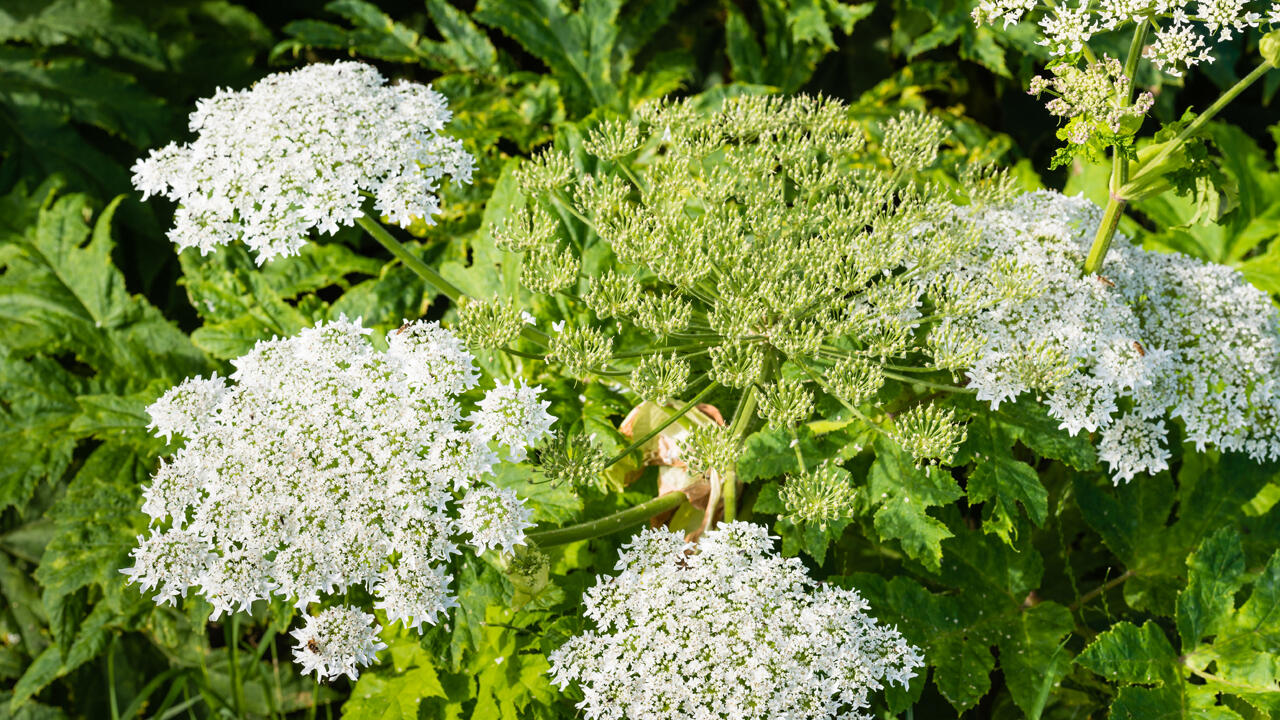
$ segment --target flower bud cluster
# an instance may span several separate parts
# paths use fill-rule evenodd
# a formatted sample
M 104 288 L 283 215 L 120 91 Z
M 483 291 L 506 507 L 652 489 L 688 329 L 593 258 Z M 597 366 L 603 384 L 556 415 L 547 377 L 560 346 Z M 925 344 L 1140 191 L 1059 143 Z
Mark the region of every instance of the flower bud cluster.
M 1045 92 L 1055 97 L 1045 105 L 1051 114 L 1068 120 L 1066 135 L 1068 141 L 1077 145 L 1085 145 L 1101 128 L 1113 135 L 1133 134 L 1140 120 L 1154 103 L 1154 95 L 1148 91 L 1141 92 L 1132 104 L 1128 103 L 1130 84 L 1119 61 L 1114 58 L 1107 57 L 1083 68 L 1068 64 L 1058 64 L 1051 67 L 1052 77 L 1037 76 L 1032 79 L 1028 93 L 1038 97 Z
M 220 90 L 212 97 L 199 101 L 188 122 L 196 140 L 155 150 L 133 166 L 133 185 L 147 195 L 165 195 L 178 203 L 169 237 L 180 249 L 194 247 L 205 253 L 239 239 L 255 251 L 259 264 L 278 256 L 296 255 L 313 229 L 331 234 L 363 215 L 364 195 L 371 195 L 375 210 L 404 228 L 418 220 L 428 222 L 439 212 L 438 188 L 445 177 L 469 183 L 475 162 L 458 141 L 440 134 L 451 118 L 445 97 L 414 82 L 389 85 L 374 67 L 356 62 L 336 62 L 270 75 L 245 91 Z
M 530 513 L 515 494 L 484 481 L 503 453 L 517 461 L 548 432 L 552 422 L 538 388 L 501 384 L 486 393 L 465 420 L 459 397 L 480 382 L 472 360 L 461 341 L 434 323 L 414 321 L 388 333 L 386 352 L 375 350 L 361 324 L 344 318 L 307 329 L 294 337 L 262 342 L 237 361 L 229 382 L 219 377 L 185 380 L 149 408 L 156 434 L 183 439 L 181 448 L 161 466 L 142 496 L 153 527 L 132 552 L 137 564 L 121 572 L 168 604 L 193 589 L 212 605 L 214 619 L 226 612 L 247 611 L 254 602 L 279 595 L 300 608 L 319 602 L 330 604 L 352 586 L 369 588 L 390 622 L 419 630 L 455 604 L 446 565 L 465 541 L 480 551 L 523 544 Z M 324 678 L 349 673 L 372 658 L 370 617 L 354 608 L 332 607 L 308 619 L 295 654 L 306 669 Z
M 857 493 L 851 481 L 849 472 L 832 462 L 825 462 L 815 470 L 787 478 L 779 494 L 787 516 L 795 522 L 816 524 L 821 530 L 830 522 L 847 518 L 854 514 Z
M 550 356 L 575 376 L 629 374 L 634 392 L 647 399 L 668 399 L 704 376 L 733 389 L 759 388 L 758 414 L 776 428 L 796 425 L 812 415 L 817 392 L 834 392 L 855 405 L 872 400 L 885 380 L 881 367 L 947 347 L 946 371 L 973 357 L 974 347 L 960 337 L 918 333 L 926 307 L 941 320 L 971 314 L 1022 291 L 1023 271 L 1013 263 L 996 263 L 991 277 L 983 283 L 918 282 L 918 278 L 935 278 L 951 257 L 977 243 L 977 235 L 955 224 L 940 232 L 928 231 L 929 221 L 950 212 L 952 191 L 920 179 L 917 173 L 935 166 L 947 136 L 941 120 L 921 113 L 903 114 L 877 129 L 860 126 L 842 102 L 814 97 L 742 96 L 708 112 L 684 102 L 661 102 L 642 108 L 634 119 L 602 121 L 579 151 L 596 156 L 579 160 L 562 148 L 550 149 L 524 165 L 518 175 L 526 196 L 491 231 L 505 249 L 522 252 L 528 289 L 582 297 L 598 321 L 564 329 L 553 341 Z M 981 200 L 1003 200 L 1011 187 L 1003 174 L 983 166 L 968 169 Z M 613 339 L 640 335 L 668 355 L 613 351 Z M 795 372 L 788 361 L 803 362 L 836 381 L 831 389 Z M 591 229 L 585 236 L 556 218 L 577 217 Z M 581 262 L 610 251 L 617 263 Z M 547 278 L 566 268 L 573 269 L 552 283 Z M 928 437 L 911 446 L 933 448 Z M 867 137 L 883 137 L 870 147 Z
M 776 551 L 765 527 L 737 521 L 707 532 L 697 546 L 665 528 L 644 530 L 624 546 L 615 577 L 603 577 L 584 595 L 585 615 L 596 627 L 572 638 L 549 656 L 553 681 L 563 688 L 575 684 L 584 696 L 579 706 L 589 720 L 667 720 L 672 717 L 755 719 L 788 718 L 869 718 L 870 695 L 889 685 L 906 686 L 923 664 L 920 652 L 905 641 L 898 632 L 867 615 L 868 604 L 856 591 L 815 584 L 798 558 L 781 558 Z

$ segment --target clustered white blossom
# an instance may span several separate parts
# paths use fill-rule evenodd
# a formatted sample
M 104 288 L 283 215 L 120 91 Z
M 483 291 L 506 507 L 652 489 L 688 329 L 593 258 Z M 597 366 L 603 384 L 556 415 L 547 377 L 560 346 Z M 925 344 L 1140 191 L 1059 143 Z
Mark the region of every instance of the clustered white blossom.
M 1259 2 L 1248 0 L 1200 0 L 1196 2 L 1171 0 L 1067 0 L 1061 3 L 1035 0 L 979 0 L 972 13 L 975 23 L 1008 26 L 1021 22 L 1025 16 L 1041 11 L 1038 22 L 1043 34 L 1038 44 L 1048 47 L 1051 56 L 1071 56 L 1082 52 L 1093 36 L 1132 23 L 1152 23 L 1155 29 L 1143 54 L 1158 68 L 1175 77 L 1199 63 L 1215 61 L 1208 44 L 1216 34 L 1217 41 L 1230 40 L 1235 32 L 1258 26 L 1264 21 Z M 1280 17 L 1280 3 L 1272 2 L 1267 11 L 1267 22 L 1274 24 Z
M 302 608 L 360 585 L 370 589 L 390 622 L 418 629 L 455 605 L 445 565 L 467 536 L 478 552 L 522 544 L 530 513 L 514 493 L 483 480 L 499 460 L 495 447 L 517 458 L 549 432 L 553 420 L 537 388 L 499 384 L 465 419 L 459 395 L 478 385 L 479 377 L 462 342 L 435 323 L 416 321 L 388 333 L 385 353 L 371 345 L 367 329 L 344 318 L 301 331 L 296 337 L 262 342 L 234 363 L 230 382 L 218 376 L 186 380 L 150 407 L 153 428 L 159 435 L 181 437 L 185 444 L 158 470 L 142 497 L 153 528 L 132 553 L 136 566 L 121 571 L 166 604 L 194 589 L 213 605 L 213 619 L 278 594 Z M 295 655 L 322 678 L 354 673 L 353 662 L 366 663 L 372 655 L 366 616 L 351 608 L 332 608 L 308 620 Z
M 1036 76 L 1032 78 L 1029 93 L 1038 97 L 1044 93 L 1054 95 L 1045 107 L 1054 115 L 1068 120 L 1079 119 L 1068 124 L 1067 141 L 1078 145 L 1086 143 L 1097 132 L 1099 124 L 1112 134 L 1121 134 L 1128 119 L 1142 118 L 1154 103 L 1154 95 L 1148 91 L 1141 92 L 1134 103 L 1127 104 L 1130 84 L 1119 61 L 1109 56 L 1082 69 L 1069 64 L 1058 64 L 1051 68 L 1052 77 Z
M 321 611 L 318 615 L 306 617 L 305 625 L 289 634 L 295 638 L 294 658 L 302 667 L 303 674 L 315 672 L 318 678 L 348 676 L 354 679 L 359 675 L 358 667 L 371 664 L 376 661 L 376 652 L 388 646 L 379 639 L 380 628 L 372 615 L 351 607 L 335 606 Z
M 239 239 L 256 252 L 258 263 L 299 252 L 312 228 L 331 234 L 363 215 L 363 194 L 371 195 L 377 211 L 405 228 L 416 218 L 428 222 L 439 210 L 438 187 L 445 176 L 469 183 L 475 162 L 458 140 L 440 134 L 451 117 L 445 97 L 414 82 L 389 85 L 374 67 L 352 61 L 311 65 L 289 72 L 270 75 L 247 90 L 220 89 L 213 97 L 199 101 L 188 122 L 196 140 L 155 150 L 133 166 L 133 183 L 145 196 L 164 195 L 179 203 L 169 237 L 180 248 L 197 247 L 204 253 Z
M 1235 269 L 1178 254 L 1146 251 L 1118 236 L 1109 254 L 1104 275 L 1082 275 L 1079 271 L 1100 220 L 1101 211 L 1086 199 L 1044 191 L 1024 195 L 1012 203 L 957 212 L 982 227 L 980 248 L 958 258 L 956 272 L 981 283 L 992 258 L 1011 258 L 1034 270 L 1034 290 L 1026 299 L 996 304 L 980 313 L 946 323 L 981 340 L 981 356 L 966 371 L 973 389 L 994 407 L 1029 392 L 1042 396 L 1051 415 L 1070 433 L 1099 433 L 1098 450 L 1116 482 L 1165 469 L 1169 459 L 1167 417 L 1182 420 L 1185 439 L 1203 451 L 1207 445 L 1244 453 L 1261 462 L 1280 458 L 1280 316 L 1266 294 L 1252 286 Z
M 604 577 L 584 595 L 584 613 L 597 627 L 571 639 L 549 656 L 553 681 L 562 688 L 575 683 L 585 696 L 579 705 L 587 719 L 667 720 L 678 717 L 743 720 L 785 718 L 868 718 L 869 695 L 891 683 L 905 686 L 922 664 L 922 655 L 895 630 L 867 615 L 868 604 L 856 591 L 817 584 L 809 578 L 800 559 L 777 556 L 766 527 L 738 521 L 718 526 L 695 545 L 667 529 L 645 529 L 623 548 L 615 577 Z

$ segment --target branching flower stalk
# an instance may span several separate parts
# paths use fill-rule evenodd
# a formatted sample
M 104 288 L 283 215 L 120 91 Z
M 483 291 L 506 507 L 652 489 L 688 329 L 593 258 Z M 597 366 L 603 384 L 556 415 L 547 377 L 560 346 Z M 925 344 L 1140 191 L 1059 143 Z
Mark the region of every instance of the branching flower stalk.
M 588 130 L 580 148 L 552 147 L 529 161 L 516 174 L 524 194 L 491 231 L 500 248 L 522 255 L 521 280 L 532 292 L 561 295 L 578 315 L 551 340 L 552 357 L 581 377 L 630 371 L 629 387 L 645 400 L 668 399 L 706 377 L 730 392 L 722 405 L 736 408 L 727 434 L 741 442 L 757 418 L 775 428 L 793 427 L 813 415 L 814 396 L 832 383 L 813 383 L 799 369 L 801 362 L 832 373 L 843 357 L 876 369 L 851 405 L 870 403 L 887 380 L 960 389 L 932 381 L 961 367 L 955 349 L 939 342 L 949 331 L 948 322 L 1018 294 L 1023 271 L 1013 262 L 996 263 L 988 283 L 950 283 L 940 274 L 948 259 L 974 242 L 976 235 L 960 226 L 931 227 L 928 220 L 942 216 L 955 199 L 946 190 L 917 176 L 935 163 L 945 134 L 939 121 L 924 115 L 904 115 L 883 125 L 879 145 L 868 147 L 869 130 L 852 121 L 842 103 L 816 98 L 741 97 L 707 113 L 683 102 L 652 104 L 630 120 L 607 120 Z M 1011 196 L 1012 186 L 1002 174 L 976 167 L 965 172 L 972 202 L 994 202 Z M 718 472 L 726 522 L 737 517 L 737 472 Z M 604 251 L 614 258 L 601 271 L 578 277 L 583 257 Z M 919 462 L 948 461 L 946 453 L 919 455 Z M 940 445 L 914 441 L 907 444 L 922 450 Z

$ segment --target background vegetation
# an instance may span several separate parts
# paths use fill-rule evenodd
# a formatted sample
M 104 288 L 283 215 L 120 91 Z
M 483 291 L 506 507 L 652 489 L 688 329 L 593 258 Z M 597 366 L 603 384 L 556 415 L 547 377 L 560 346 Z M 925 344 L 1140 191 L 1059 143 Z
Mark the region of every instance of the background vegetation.
M 351 683 L 318 687 L 290 666 L 280 608 L 261 607 L 251 622 L 205 624 L 207 605 L 158 608 L 117 573 L 145 522 L 138 499 L 165 446 L 146 431 L 145 405 L 185 376 L 219 370 L 258 341 L 346 313 L 383 328 L 415 316 L 450 319 L 449 304 L 357 232 L 345 232 L 259 270 L 241 247 L 204 257 L 173 252 L 165 203 L 141 204 L 129 185 L 129 166 L 148 149 L 185 136 L 185 119 L 196 99 L 294 65 L 349 56 L 374 63 L 388 75 L 431 83 L 452 100 L 452 130 L 479 159 L 476 183 L 447 191 L 441 224 L 416 229 L 417 251 L 465 289 L 499 289 L 496 249 L 483 223 L 491 195 L 515 192 L 510 163 L 587 120 L 622 113 L 658 96 L 759 92 L 818 92 L 843 99 L 869 121 L 912 107 L 941 116 L 953 132 L 951 160 L 998 160 L 1017 167 L 1021 183 L 1105 196 L 1106 170 L 1078 165 L 1046 171 L 1057 144 L 1054 120 L 1023 89 L 1046 58 L 1031 36 L 974 27 L 965 0 L 881 0 L 852 5 L 828 1 L 528 0 L 278 3 L 258 8 L 217 0 L 6 0 L 0 7 L 0 594 L 0 718 L 338 715 L 354 718 L 574 716 L 573 701 L 547 684 L 545 654 L 578 628 L 576 601 L 596 573 L 612 566 L 619 537 L 569 546 L 554 557 L 555 584 L 529 599 L 493 565 L 472 559 L 460 569 L 461 608 L 424 640 L 387 633 L 391 659 Z M 876 612 L 925 650 L 930 673 L 877 709 L 887 717 L 1102 717 L 1280 717 L 1280 702 L 1259 691 L 1276 683 L 1280 621 L 1261 612 L 1265 602 L 1280 603 L 1278 471 L 1231 455 L 1186 454 L 1166 473 L 1113 489 L 1086 439 L 1069 439 L 1030 406 L 1016 405 L 972 425 L 954 476 L 922 473 L 891 446 L 860 454 L 864 440 L 815 422 L 800 433 L 805 453 L 839 457 L 870 489 L 916 509 L 905 521 L 923 543 L 911 548 L 881 526 L 878 506 L 823 530 L 776 523 L 786 554 L 800 555 L 818 577 L 862 588 Z M 1122 228 L 1146 244 L 1232 264 L 1268 292 L 1280 292 L 1280 178 L 1275 166 L 1280 115 L 1269 103 L 1280 84 L 1274 71 L 1212 125 L 1210 151 L 1220 182 L 1196 199 L 1165 196 L 1140 203 Z M 1256 52 L 1257 34 L 1244 33 L 1219 50 L 1220 61 L 1174 85 L 1145 77 L 1158 92 L 1155 116 L 1169 121 L 1180 107 L 1202 107 L 1238 78 L 1234 60 Z M 631 405 L 620 391 L 546 375 L 556 415 L 611 437 Z M 624 492 L 581 498 L 565 489 L 511 478 L 541 503 L 537 521 L 564 522 L 626 506 L 653 489 L 644 475 Z M 778 512 L 775 479 L 796 469 L 788 438 L 762 430 L 750 440 L 755 520 Z M 1185 673 L 1181 657 L 1209 651 L 1238 672 L 1231 681 Z M 991 497 L 983 473 L 1032 478 L 1023 497 Z M 1008 459 L 980 467 L 975 458 L 994 454 Z

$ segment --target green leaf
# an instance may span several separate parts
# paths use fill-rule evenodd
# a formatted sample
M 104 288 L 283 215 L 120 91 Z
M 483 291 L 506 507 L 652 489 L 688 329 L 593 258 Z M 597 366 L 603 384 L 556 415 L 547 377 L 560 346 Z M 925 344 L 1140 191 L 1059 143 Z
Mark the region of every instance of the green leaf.
M 1065 637 L 1072 632 L 1074 624 L 1070 611 L 1064 606 L 1049 601 L 1030 608 L 1010 621 L 997 643 L 1000 651 L 1000 664 L 1011 695 L 1018 706 L 1030 719 L 1040 718 L 1055 687 L 1068 672 L 1072 663 L 1071 652 L 1067 650 Z
M 3 200 L 7 208 L 29 208 L 12 212 L 12 223 L 0 228 L 0 347 L 0 388 L 5 389 L 0 406 L 0 447 L 9 461 L 0 473 L 0 508 L 25 502 L 41 479 L 59 480 L 68 469 L 78 438 L 91 435 L 103 440 L 122 439 L 139 442 L 138 424 L 146 425 L 140 409 L 170 384 L 210 369 L 206 359 L 183 334 L 144 299 L 128 294 L 123 275 L 112 265 L 111 223 L 119 200 L 107 207 L 90 227 L 91 203 L 82 195 L 57 196 L 55 186 L 45 186 L 35 198 L 17 191 Z
M 419 716 L 419 707 L 425 698 L 447 696 L 434 667 L 433 656 L 422 648 L 417 635 L 402 630 L 389 644 L 390 663 L 384 659 L 382 663 L 361 674 L 342 710 L 342 717 L 351 720 L 416 720 Z
M 40 479 L 60 477 L 69 466 L 77 440 L 67 430 L 80 413 L 77 397 L 88 385 L 84 380 L 65 371 L 51 360 L 37 358 L 27 362 L 0 359 L 0 442 L 0 452 L 6 460 L 0 468 L 0 510 L 12 505 L 20 506 L 28 500 Z
M 458 69 L 483 74 L 493 73 L 498 67 L 498 57 L 497 52 L 491 41 L 471 20 L 465 13 L 453 7 L 443 0 L 427 0 L 426 6 L 429 14 L 445 41 L 434 46 L 439 53 L 451 60 Z
M 910 557 L 935 570 L 940 567 L 942 556 L 941 542 L 953 534 L 944 523 L 926 513 L 929 507 L 949 504 L 964 494 L 950 475 L 936 466 L 917 467 L 911 457 L 890 440 L 879 438 L 875 441 L 876 457 L 868 476 L 867 495 L 875 511 L 874 520 L 875 528 L 883 539 L 899 541 Z
M 1245 519 L 1247 506 L 1276 474 L 1275 464 L 1260 465 L 1243 454 L 1184 454 L 1176 489 L 1165 474 L 1115 488 L 1105 488 L 1081 478 L 1073 484 L 1083 517 L 1135 577 L 1124 585 L 1125 599 L 1132 607 L 1173 615 L 1176 596 L 1189 577 L 1183 560 L 1208 537 L 1223 526 L 1233 526 Z
M 98 655 L 105 647 L 108 639 L 111 622 L 115 617 L 114 611 L 106 602 L 97 605 L 80 626 L 76 638 L 65 655 L 58 644 L 51 645 L 42 652 L 27 669 L 14 687 L 14 693 L 9 705 L 10 711 L 22 708 L 36 694 L 55 680 L 68 674 Z
M 1177 682 L 1176 675 L 1171 674 L 1171 666 L 1176 660 L 1176 654 L 1163 631 L 1156 623 L 1149 621 L 1139 627 L 1125 620 L 1114 625 L 1107 631 L 1099 635 L 1076 659 L 1080 665 L 1115 682 L 1126 684 L 1160 684 Z
M 89 456 L 62 498 L 48 514 L 55 524 L 54 534 L 35 573 L 36 578 L 44 588 L 44 601 L 47 606 L 86 585 L 118 586 L 121 580 L 120 569 L 130 565 L 129 553 L 148 524 L 140 509 L 140 489 L 148 482 L 155 460 L 150 456 L 142 457 L 130 446 L 107 444 L 99 447 Z
M 489 479 L 497 487 L 513 490 L 522 499 L 526 500 L 528 506 L 532 511 L 531 519 L 537 523 L 544 522 L 557 525 L 569 525 L 579 520 L 583 509 L 583 501 L 574 493 L 573 488 L 551 483 L 540 479 L 529 466 L 504 463 L 495 468 L 495 475 Z
M 544 62 L 564 90 L 567 101 L 578 116 L 585 115 L 591 107 L 609 107 L 614 105 L 623 76 L 615 71 L 625 70 L 629 63 L 620 68 L 616 63 L 615 46 L 619 33 L 617 20 L 622 0 L 583 0 L 577 11 L 570 11 L 561 0 L 480 0 L 474 14 L 476 20 L 500 31 L 520 44 L 528 52 Z
M 857 21 L 869 16 L 875 6 L 874 2 L 852 5 L 826 0 L 767 0 L 757 5 L 764 25 L 758 33 L 735 4 L 729 4 L 726 25 L 726 50 L 735 82 L 771 85 L 786 93 L 795 92 L 808 82 L 820 61 L 830 52 L 837 49 L 833 31 L 849 34 Z
M 1187 587 L 1179 595 L 1177 601 L 1177 626 L 1184 647 L 1195 647 L 1205 635 L 1216 635 L 1229 619 L 1234 607 L 1234 594 L 1242 587 L 1245 559 L 1238 533 L 1225 527 L 1209 537 L 1187 560 L 1189 579 Z
M 1217 706 L 1217 694 L 1205 687 L 1184 686 L 1155 688 L 1127 687 L 1121 689 L 1111 707 L 1110 717 L 1114 720 L 1242 720 L 1240 715 L 1227 707 Z
M 1017 505 L 1022 505 L 1032 522 L 1037 526 L 1043 526 L 1048 512 L 1048 493 L 1032 467 L 1008 456 L 1008 446 L 1002 449 L 994 448 L 991 455 L 975 456 L 975 465 L 969 479 L 967 490 L 970 501 L 974 503 L 988 503 L 988 507 L 984 508 L 984 530 L 999 536 L 1007 542 L 1011 542 L 1016 535 L 1015 520 L 1018 514 Z

